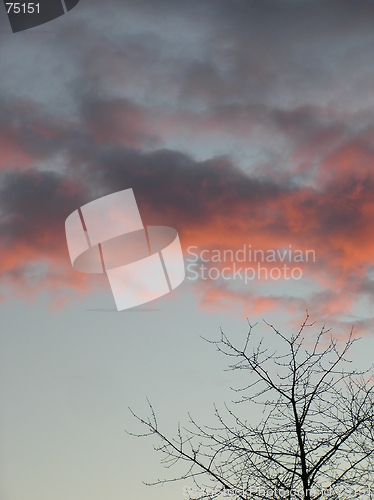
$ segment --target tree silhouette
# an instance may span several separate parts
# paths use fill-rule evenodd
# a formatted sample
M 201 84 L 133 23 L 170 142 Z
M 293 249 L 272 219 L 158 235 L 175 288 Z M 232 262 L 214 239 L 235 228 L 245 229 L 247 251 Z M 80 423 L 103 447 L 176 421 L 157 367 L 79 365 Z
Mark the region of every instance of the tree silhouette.
M 297 334 L 288 339 L 273 326 L 265 322 L 284 348 L 282 352 L 265 348 L 263 339 L 251 349 L 254 325 L 250 325 L 243 347 L 234 346 L 223 332 L 219 341 L 208 341 L 231 360 L 229 370 L 248 370 L 248 381 L 244 388 L 233 389 L 240 399 L 231 406 L 225 405 L 225 418 L 215 406 L 216 427 L 200 425 L 189 415 L 189 428 L 178 427 L 177 435 L 174 439 L 161 432 L 152 405 L 150 417 L 144 419 L 132 413 L 147 429 L 143 436 L 156 435 L 162 442 L 155 449 L 163 455 L 162 461 L 168 469 L 178 463 L 184 462 L 187 468 L 182 475 L 153 483 L 157 484 L 193 478 L 194 488 L 185 487 L 185 493 L 192 498 L 213 498 L 220 495 L 231 496 L 244 500 L 284 498 L 304 500 L 358 498 L 370 498 L 374 483 L 374 425 L 374 396 L 371 370 L 359 371 L 347 369 L 350 362 L 346 356 L 355 341 L 351 332 L 342 347 L 338 347 L 339 342 L 323 326 L 312 345 L 308 350 L 304 336 L 305 329 L 312 326 L 307 315 Z M 246 405 L 246 415 L 252 415 L 251 405 L 261 405 L 261 416 L 254 423 L 239 415 L 239 404 Z

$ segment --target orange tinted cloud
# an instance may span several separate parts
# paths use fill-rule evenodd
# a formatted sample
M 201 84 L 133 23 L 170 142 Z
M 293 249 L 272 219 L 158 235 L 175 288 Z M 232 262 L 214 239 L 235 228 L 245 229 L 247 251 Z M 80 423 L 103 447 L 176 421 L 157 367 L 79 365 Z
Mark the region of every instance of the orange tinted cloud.
M 372 298 L 374 289 L 368 274 L 373 263 L 374 239 L 372 235 L 374 172 L 371 167 L 374 155 L 368 142 L 369 132 L 345 139 L 344 124 L 331 124 L 327 127 L 315 111 L 308 108 L 292 113 L 279 113 L 273 124 L 286 135 L 294 138 L 294 161 L 300 153 L 304 163 L 316 164 L 315 175 L 308 183 L 295 183 L 290 175 L 280 180 L 266 175 L 246 173 L 227 159 L 217 158 L 199 163 L 187 155 L 168 150 L 159 150 L 148 153 L 141 153 L 139 145 L 152 136 L 145 111 L 128 102 L 97 102 L 91 109 L 82 112 L 81 123 L 75 124 L 74 135 L 66 122 L 58 123 L 26 107 L 26 111 L 13 110 L 14 117 L 26 115 L 25 120 L 2 126 L 6 145 L 0 163 L 6 166 L 10 154 L 19 152 L 20 160 L 14 164 L 22 169 L 3 172 L 0 202 L 1 248 L 3 257 L 0 267 L 0 273 L 6 281 L 13 281 L 29 294 L 42 290 L 88 290 L 91 282 L 87 276 L 76 273 L 71 270 L 65 242 L 64 221 L 71 212 L 86 202 L 105 194 L 133 187 L 145 225 L 169 225 L 178 229 L 184 251 L 192 244 L 200 249 L 242 249 L 244 244 L 266 251 L 292 247 L 301 251 L 314 250 L 317 261 L 299 264 L 307 279 L 314 284 L 310 292 L 264 292 L 255 287 L 234 289 L 221 281 L 200 284 L 201 305 L 227 307 L 234 303 L 241 304 L 244 312 L 261 313 L 270 308 L 304 308 L 309 303 L 324 317 L 353 312 L 361 297 Z M 25 169 L 28 164 L 36 164 L 40 158 L 51 159 L 63 150 L 69 159 L 64 173 L 40 172 L 35 168 Z M 27 287 L 27 269 L 42 262 L 48 263 L 48 269 L 35 287 Z M 317 151 L 320 136 L 325 132 L 332 139 L 321 143 L 321 151 Z M 27 140 L 29 133 L 36 139 L 32 146 Z M 300 123 L 305 125 L 305 135 L 300 132 Z M 263 265 L 270 268 L 271 262 Z

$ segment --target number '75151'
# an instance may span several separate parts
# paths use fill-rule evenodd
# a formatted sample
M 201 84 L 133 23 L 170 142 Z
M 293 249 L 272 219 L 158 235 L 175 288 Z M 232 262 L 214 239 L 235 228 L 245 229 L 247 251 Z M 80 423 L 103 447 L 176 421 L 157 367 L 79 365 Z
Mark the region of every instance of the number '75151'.
M 37 13 L 39 14 L 40 10 L 40 4 L 38 3 L 6 3 L 7 8 L 7 12 L 8 14 L 12 12 L 16 14 L 21 13 L 25 14 L 28 13 L 30 14 Z

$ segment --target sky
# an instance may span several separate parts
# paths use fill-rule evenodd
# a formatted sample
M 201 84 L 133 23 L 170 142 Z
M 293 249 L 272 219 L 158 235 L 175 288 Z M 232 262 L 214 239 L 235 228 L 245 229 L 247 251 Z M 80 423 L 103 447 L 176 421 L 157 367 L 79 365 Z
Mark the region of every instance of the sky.
M 220 328 L 240 341 L 247 331 L 247 317 L 267 339 L 266 319 L 290 334 L 298 328 L 307 310 L 316 324 L 306 341 L 311 341 L 324 323 L 341 339 L 353 328 L 362 339 L 353 353 L 357 363 L 372 365 L 374 277 L 373 197 L 374 183 L 374 2 L 370 0 L 81 0 L 71 12 L 46 24 L 20 33 L 12 33 L 4 8 L 0 6 L 0 307 L 2 328 L 0 334 L 0 493 L 3 500 L 98 500 L 182 498 L 182 484 L 150 489 L 141 483 L 165 475 L 151 441 L 139 440 L 125 433 L 137 425 L 127 407 L 146 414 L 146 397 L 152 401 L 163 425 L 172 433 L 190 410 L 207 422 L 214 404 L 230 399 L 231 376 L 223 372 L 226 362 L 199 337 L 218 338 Z M 106 277 L 80 273 L 72 269 L 65 237 L 65 220 L 74 210 L 97 198 L 132 187 L 144 224 L 171 226 L 178 231 L 186 266 L 186 281 L 170 294 L 137 309 L 117 313 Z

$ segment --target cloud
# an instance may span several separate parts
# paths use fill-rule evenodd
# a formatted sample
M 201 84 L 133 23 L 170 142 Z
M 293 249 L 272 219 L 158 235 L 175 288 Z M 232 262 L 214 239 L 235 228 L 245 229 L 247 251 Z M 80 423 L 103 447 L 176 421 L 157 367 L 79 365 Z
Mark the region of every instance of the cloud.
M 136 149 L 110 144 L 104 146 L 91 137 L 92 148 L 83 148 L 65 174 L 27 170 L 3 173 L 1 178 L 2 192 L 0 207 L 2 218 L 3 252 L 2 275 L 18 278 L 28 266 L 43 261 L 64 270 L 64 279 L 59 282 L 58 277 L 44 283 L 46 287 L 82 287 L 82 283 L 70 269 L 63 229 L 64 220 L 74 209 L 97 196 L 132 187 L 136 195 L 144 223 L 149 225 L 166 224 L 178 229 L 184 249 L 193 244 L 200 248 L 237 250 L 248 244 L 264 250 L 282 248 L 289 246 L 303 250 L 314 249 L 317 261 L 303 266 L 310 280 L 314 280 L 326 293 L 316 292 L 310 299 L 322 317 L 338 315 L 342 310 L 352 310 L 357 299 L 368 291 L 367 273 L 371 265 L 374 241 L 370 236 L 374 206 L 372 199 L 374 177 L 368 171 L 364 179 L 353 170 L 348 177 L 343 169 L 340 175 L 316 187 L 302 187 L 288 183 L 283 184 L 250 175 L 225 158 L 218 158 L 203 162 L 197 162 L 187 155 L 175 151 L 161 150 L 145 153 Z M 253 297 L 245 289 L 234 291 L 219 283 L 207 289 L 201 304 L 209 305 L 216 298 L 219 305 L 225 299 L 242 301 L 244 310 L 261 311 L 265 305 L 306 304 L 306 297 L 276 295 Z M 74 159 L 76 145 L 72 144 L 70 155 Z M 71 284 L 66 276 L 71 276 Z
M 147 113 L 142 107 L 126 99 L 113 99 L 105 101 L 106 100 L 94 99 L 88 99 L 83 102 L 82 111 L 82 118 L 87 128 L 87 132 L 91 139 L 97 144 L 122 144 L 126 146 L 138 148 L 159 142 L 152 129 L 148 124 Z
M 72 180 L 53 172 L 38 172 L 31 169 L 19 172 L 13 171 L 6 171 L 1 174 L 0 205 L 0 249 L 1 253 L 0 272 L 2 289 L 27 297 L 46 290 L 52 294 L 55 300 L 60 300 L 72 290 L 88 291 L 92 285 L 87 276 L 72 272 L 63 229 L 66 216 L 88 198 L 83 187 Z
M 236 289 L 221 282 L 199 285 L 198 293 L 203 305 L 241 303 L 244 311 L 260 312 L 267 308 L 304 308 L 308 302 L 323 317 L 356 313 L 357 304 L 363 299 L 371 301 L 373 286 L 370 277 L 374 242 L 371 233 L 374 210 L 372 195 L 374 185 L 373 146 L 374 103 L 372 89 L 374 60 L 373 3 L 368 1 L 313 1 L 287 2 L 278 0 L 185 2 L 166 0 L 131 2 L 108 1 L 83 4 L 54 24 L 56 31 L 44 45 L 38 38 L 17 39 L 16 59 L 10 62 L 3 51 L 0 61 L 13 71 L 17 67 L 17 93 L 3 80 L 0 85 L 0 220 L 2 261 L 0 267 L 1 283 L 15 284 L 17 292 L 90 290 L 91 278 L 71 271 L 63 228 L 66 217 L 77 207 L 100 196 L 133 187 L 145 224 L 167 224 L 179 230 L 183 247 L 241 249 L 244 243 L 266 250 L 287 247 L 316 250 L 316 262 L 302 266 L 311 285 L 304 290 L 275 291 Z M 67 68 L 64 73 L 56 69 L 57 61 Z M 29 61 L 20 56 L 26 47 Z M 38 80 L 38 89 L 26 83 Z

